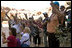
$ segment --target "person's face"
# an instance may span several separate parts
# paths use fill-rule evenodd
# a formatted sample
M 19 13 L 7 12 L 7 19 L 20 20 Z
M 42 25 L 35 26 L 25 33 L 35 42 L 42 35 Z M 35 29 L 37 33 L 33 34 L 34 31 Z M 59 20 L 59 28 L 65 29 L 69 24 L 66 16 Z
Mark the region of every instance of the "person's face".
M 31 19 L 28 20 L 31 22 L 33 22 L 33 20 Z
M 46 15 L 45 13 L 44 17 L 48 17 L 47 13 Z
M 59 6 L 55 4 L 54 4 L 57 9 L 59 9 Z
M 57 9 L 59 9 L 59 6 L 53 3 L 53 5 L 54 7 L 51 8 L 54 9 L 55 6 Z
M 60 8 L 61 11 L 64 11 L 65 8 Z
M 52 8 L 52 13 L 56 13 L 56 11 L 54 9 L 55 6 L 56 9 L 59 10 L 59 6 L 55 4 L 54 5 L 54 7 L 53 7 Z

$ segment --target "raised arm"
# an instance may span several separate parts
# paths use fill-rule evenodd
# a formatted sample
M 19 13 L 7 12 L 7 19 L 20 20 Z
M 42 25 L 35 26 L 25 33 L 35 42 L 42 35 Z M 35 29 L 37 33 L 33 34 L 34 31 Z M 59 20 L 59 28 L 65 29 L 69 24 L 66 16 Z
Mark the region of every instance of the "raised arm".
M 53 11 L 56 11 L 54 12 L 60 16 L 64 16 L 64 14 L 59 11 L 55 5 L 55 3 L 54 5 L 52 1 L 51 4 L 51 5 L 53 9 Z
M 2 32 L 2 38 L 3 36 L 2 40 L 3 44 L 9 42 L 9 40 L 6 40 L 6 36 L 4 32 Z
M 9 16 L 7 15 L 8 13 L 7 11 L 5 15 L 9 18 L 7 19 L 11 20 Z
M 24 13 L 26 19 L 28 20 L 27 14 Z

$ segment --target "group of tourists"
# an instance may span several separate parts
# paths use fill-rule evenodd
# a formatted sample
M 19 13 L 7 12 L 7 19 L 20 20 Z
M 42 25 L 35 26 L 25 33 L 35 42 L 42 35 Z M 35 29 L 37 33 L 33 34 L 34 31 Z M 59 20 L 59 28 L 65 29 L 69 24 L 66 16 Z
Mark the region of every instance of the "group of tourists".
M 66 11 L 68 10 L 64 8 L 66 7 L 62 5 L 61 7 L 59 4 L 59 2 L 55 1 L 57 2 L 52 2 L 52 0 L 50 4 L 52 8 L 52 13 L 50 17 L 49 16 L 47 12 L 44 12 L 43 14 L 45 18 L 46 19 L 42 19 L 42 17 L 38 18 L 40 19 L 34 20 L 34 17 L 33 16 L 29 18 L 28 18 L 27 14 L 24 13 L 24 14 L 26 18 L 27 19 L 18 19 L 17 16 L 18 15 L 16 12 L 15 17 L 12 13 L 11 16 L 14 18 L 12 19 L 7 15 L 9 11 L 5 14 L 8 18 L 9 19 L 8 24 L 9 22 L 9 35 L 7 39 L 6 36 L 4 32 L 2 32 L 3 39 L 3 43 L 7 43 L 8 47 L 32 47 L 30 46 L 31 44 L 33 39 L 34 47 L 37 47 L 38 44 L 38 47 L 41 46 L 42 42 L 43 44 L 43 36 L 44 38 L 44 43 L 45 47 L 59 47 L 60 43 L 58 39 L 56 38 L 54 32 L 55 34 L 56 30 L 55 28 L 61 24 L 62 25 L 64 25 L 61 27 L 66 27 L 65 21 L 67 21 L 66 16 L 67 14 L 69 17 L 69 21 L 68 19 L 67 26 L 68 28 L 71 27 L 71 9 L 70 11 Z M 47 38 L 48 36 L 48 40 Z M 37 41 L 38 39 L 38 43 Z

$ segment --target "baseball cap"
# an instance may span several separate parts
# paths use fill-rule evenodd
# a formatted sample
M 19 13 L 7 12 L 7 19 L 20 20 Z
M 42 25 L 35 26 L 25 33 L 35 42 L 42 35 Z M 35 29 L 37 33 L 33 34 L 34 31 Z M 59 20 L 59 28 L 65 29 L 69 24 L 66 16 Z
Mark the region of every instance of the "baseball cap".
M 48 13 L 44 12 L 43 15 L 47 14 Z
M 52 2 L 55 4 L 59 6 L 59 2 L 55 1 L 56 2 Z

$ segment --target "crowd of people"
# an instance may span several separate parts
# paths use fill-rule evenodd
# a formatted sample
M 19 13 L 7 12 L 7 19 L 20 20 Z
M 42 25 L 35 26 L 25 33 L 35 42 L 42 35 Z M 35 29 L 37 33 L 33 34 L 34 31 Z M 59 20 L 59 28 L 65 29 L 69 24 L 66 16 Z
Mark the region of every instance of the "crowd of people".
M 58 39 L 56 38 L 54 33 L 56 32 L 55 26 L 56 27 L 60 25 L 60 24 L 64 26 L 62 27 L 66 27 L 65 23 L 66 19 L 66 15 L 70 16 L 69 17 L 69 19 L 67 23 L 69 24 L 67 26 L 68 28 L 71 27 L 71 10 L 69 11 L 66 10 L 68 9 L 64 9 L 66 8 L 62 5 L 60 8 L 59 3 L 60 2 L 51 2 L 50 4 L 52 8 L 52 13 L 50 17 L 47 16 L 49 16 L 48 13 L 44 12 L 43 14 L 45 18 L 44 21 L 41 16 L 38 20 L 34 20 L 33 16 L 29 18 L 28 18 L 27 14 L 24 13 L 24 14 L 26 18 L 27 19 L 18 19 L 17 16 L 18 15 L 16 12 L 15 17 L 12 13 L 11 16 L 14 18 L 12 19 L 7 15 L 9 11 L 5 13 L 7 14 L 4 14 L 8 17 L 9 21 L 8 20 L 9 26 L 9 36 L 6 40 L 6 36 L 4 32 L 2 32 L 3 39 L 3 43 L 9 43 L 7 44 L 9 48 L 10 47 L 30 47 L 30 45 L 32 41 L 33 38 L 33 42 L 36 48 L 37 43 L 39 47 L 43 41 L 43 37 L 44 35 L 44 43 L 45 47 L 48 47 L 48 43 L 49 43 L 49 47 L 59 47 L 60 43 Z M 48 36 L 48 41 L 47 39 Z M 37 42 L 38 39 L 38 44 Z M 42 35 L 43 33 L 43 36 Z

